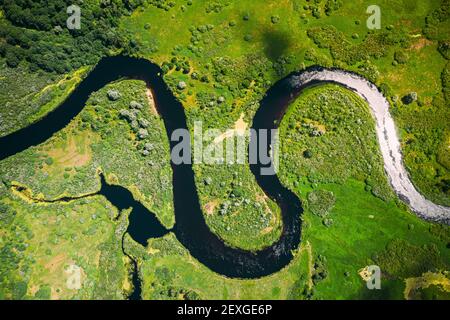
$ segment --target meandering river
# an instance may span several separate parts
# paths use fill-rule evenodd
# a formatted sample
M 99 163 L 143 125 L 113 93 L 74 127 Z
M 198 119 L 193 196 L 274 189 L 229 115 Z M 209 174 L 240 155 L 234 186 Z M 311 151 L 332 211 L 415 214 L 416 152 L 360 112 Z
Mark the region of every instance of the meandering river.
M 400 142 L 394 121 L 389 111 L 389 103 L 376 86 L 364 78 L 355 74 L 341 70 L 317 68 L 317 69 L 291 75 L 286 80 L 296 92 L 300 89 L 313 83 L 324 82 L 331 82 L 336 83 L 354 91 L 362 98 L 367 101 L 372 114 L 376 122 L 376 132 L 384 164 L 384 168 L 393 189 L 402 200 L 419 216 L 428 220 L 446 223 L 450 223 L 450 208 L 433 203 L 420 194 L 411 181 L 403 162 Z
M 282 185 L 276 175 L 268 176 L 260 175 L 261 164 L 252 164 L 250 168 L 262 190 L 281 208 L 283 227 L 280 238 L 267 248 L 253 252 L 230 247 L 209 229 L 204 219 L 195 184 L 192 166 L 187 164 L 176 165 L 172 163 L 175 221 L 174 229 L 166 230 L 151 212 L 134 199 L 128 190 L 119 186 L 109 186 L 102 177 L 102 187 L 99 192 L 120 209 L 133 207 L 129 220 L 130 224 L 127 231 L 134 240 L 145 246 L 149 238 L 160 237 L 169 232 L 173 232 L 177 238 L 188 250 L 192 256 L 213 271 L 229 277 L 248 278 L 256 278 L 271 274 L 281 269 L 293 259 L 292 251 L 298 248 L 300 242 L 302 205 L 297 196 Z M 283 116 L 288 106 L 301 92 L 305 87 L 322 82 L 334 82 L 353 90 L 367 101 L 375 118 L 377 135 L 387 174 L 394 190 L 418 215 L 424 218 L 448 223 L 450 215 L 449 208 L 437 205 L 425 199 L 414 187 L 403 165 L 399 141 L 393 120 L 389 113 L 389 104 L 376 87 L 363 78 L 345 71 L 324 69 L 311 69 L 300 73 L 293 73 L 273 86 L 262 100 L 253 120 L 252 128 L 257 129 L 273 129 Z M 180 128 L 187 129 L 185 112 L 181 104 L 174 96 L 161 77 L 162 72 L 158 66 L 144 59 L 118 56 L 103 58 L 98 64 L 61 105 L 41 120 L 11 134 L 0 138 L 0 161 L 30 147 L 44 142 L 57 132 L 65 127 L 84 107 L 91 93 L 98 90 L 110 82 L 123 78 L 135 78 L 144 80 L 149 88 L 154 92 L 155 104 L 164 121 L 166 131 L 169 141 L 173 131 Z M 177 142 L 171 142 L 171 150 Z

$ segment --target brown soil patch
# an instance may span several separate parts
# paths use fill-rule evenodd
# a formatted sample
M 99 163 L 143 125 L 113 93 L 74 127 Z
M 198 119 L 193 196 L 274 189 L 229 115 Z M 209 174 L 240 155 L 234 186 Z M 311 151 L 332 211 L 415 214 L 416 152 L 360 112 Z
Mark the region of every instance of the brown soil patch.
M 45 266 L 45 268 L 49 270 L 51 272 L 55 272 L 62 264 L 66 257 L 66 254 L 62 253 L 58 255 L 57 255 L 50 260 Z
M 214 211 L 218 204 L 218 200 L 214 200 L 209 202 L 204 206 L 204 211 L 205 211 L 207 215 L 211 215 L 215 212 Z

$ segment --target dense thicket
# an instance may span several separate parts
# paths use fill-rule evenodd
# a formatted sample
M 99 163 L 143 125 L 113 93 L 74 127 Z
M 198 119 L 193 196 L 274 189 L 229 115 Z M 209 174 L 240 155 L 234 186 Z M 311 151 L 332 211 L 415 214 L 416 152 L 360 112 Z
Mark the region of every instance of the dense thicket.
M 115 51 L 120 50 L 131 52 L 136 48 L 136 43 L 118 32 L 116 28 L 120 17 L 130 12 L 138 6 L 143 4 L 144 0 L 105 0 L 99 1 L 47 0 L 0 0 L 0 7 L 4 14 L 5 20 L 0 21 L 0 55 L 6 58 L 6 63 L 11 67 L 15 67 L 22 61 L 27 61 L 31 70 L 35 71 L 39 69 L 49 72 L 64 73 L 84 65 L 93 64 L 101 57 Z M 67 7 L 73 4 L 78 5 L 81 9 L 81 29 L 70 30 L 65 26 L 68 18 Z

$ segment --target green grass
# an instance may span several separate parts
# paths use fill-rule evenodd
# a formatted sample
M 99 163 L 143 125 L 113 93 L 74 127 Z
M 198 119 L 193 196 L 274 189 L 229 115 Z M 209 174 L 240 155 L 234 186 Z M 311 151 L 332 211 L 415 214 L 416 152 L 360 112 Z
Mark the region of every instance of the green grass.
M 446 249 L 446 243 L 433 236 L 429 231 L 429 224 L 420 220 L 399 207 L 392 201 L 387 203 L 374 197 L 364 190 L 364 184 L 356 181 L 350 181 L 343 185 L 329 185 L 321 187 L 334 193 L 337 200 L 335 206 L 329 215 L 333 220 L 332 226 L 328 228 L 322 224 L 320 218 L 314 217 L 306 222 L 311 225 L 305 229 L 304 237 L 309 240 L 316 250 L 327 257 L 330 265 L 330 278 L 317 285 L 317 291 L 322 292 L 322 297 L 332 299 L 339 297 L 345 298 L 345 293 L 339 293 L 339 284 L 335 280 L 339 278 L 345 282 L 344 272 L 349 271 L 353 276 L 361 268 L 371 264 L 377 264 L 374 257 L 383 251 L 385 246 L 395 240 L 402 239 L 412 245 L 418 246 L 436 244 L 439 249 L 439 259 L 444 265 L 444 270 L 448 269 L 448 253 Z M 405 275 L 394 279 L 384 278 L 382 282 L 389 290 L 393 290 L 391 281 L 407 278 Z M 357 283 L 358 277 L 354 276 L 349 279 L 353 284 Z M 415 258 L 410 258 L 409 263 L 415 263 Z M 426 261 L 416 260 L 423 263 L 427 266 Z M 364 294 L 364 287 L 362 287 L 360 292 Z M 359 294 L 355 294 L 352 298 L 357 298 Z M 401 282 L 394 285 L 405 285 Z M 382 274 L 388 270 L 382 269 Z M 365 292 L 370 297 L 371 292 Z M 401 252 L 400 257 L 405 253 Z
M 123 299 L 130 288 L 127 261 L 121 250 L 121 239 L 126 226 L 126 215 L 119 221 L 112 221 L 118 212 L 102 196 L 75 201 L 68 204 L 53 204 L 29 203 L 15 195 L 11 194 L 10 183 L 26 186 L 35 198 L 48 200 L 91 193 L 99 189 L 97 169 L 101 168 L 111 183 L 121 184 L 129 188 L 135 197 L 155 213 L 167 227 L 172 227 L 174 222 L 169 155 L 169 147 L 162 120 L 149 103 L 146 94 L 146 88 L 143 82 L 134 80 L 116 82 L 93 94 L 82 112 L 64 129 L 44 144 L 15 155 L 1 163 L 0 174 L 3 182 L 1 192 L 2 203 L 16 213 L 13 222 L 1 225 L 3 265 L 0 290 L 2 298 L 28 298 Z M 131 101 L 139 102 L 142 108 L 137 114 L 137 119 L 146 119 L 150 129 L 148 138 L 138 139 L 133 124 L 119 116 L 120 110 L 130 110 Z M 70 275 L 64 272 L 72 264 L 82 267 L 82 289 L 71 289 L 65 284 Z M 119 100 L 112 102 L 106 97 L 109 90 L 118 90 L 121 96 Z M 148 156 L 143 155 L 145 143 L 152 143 Z M 20 231 L 20 237 L 14 238 L 15 230 Z M 14 254 L 15 250 L 21 251 L 25 248 L 25 253 Z M 34 234 L 30 239 L 23 239 L 27 234 Z M 15 288 L 23 288 L 19 293 L 14 293 Z M 22 275 L 17 274 L 22 269 Z

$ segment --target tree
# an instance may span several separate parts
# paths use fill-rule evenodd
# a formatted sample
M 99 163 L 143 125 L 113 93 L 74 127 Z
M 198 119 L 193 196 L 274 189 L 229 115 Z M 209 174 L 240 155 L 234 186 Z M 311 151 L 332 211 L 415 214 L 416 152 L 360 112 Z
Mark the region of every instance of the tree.
M 140 126 L 140 127 L 145 128 L 147 128 L 149 125 L 150 124 L 148 120 L 141 118 L 140 119 L 139 117 L 138 122 Z
M 312 152 L 308 149 L 309 150 L 305 150 L 303 153 L 303 156 L 308 159 L 312 158 Z
M 11 223 L 14 218 L 16 214 L 16 212 L 9 206 L 2 203 L 0 203 L 0 223 L 4 223 L 7 224 Z
M 22 281 L 17 281 L 13 286 L 12 294 L 14 300 L 19 300 L 23 298 L 26 295 L 27 289 L 28 284 L 26 282 Z
M 407 105 L 412 103 L 416 101 L 417 101 L 418 96 L 416 92 L 410 92 L 402 98 L 402 102 Z

